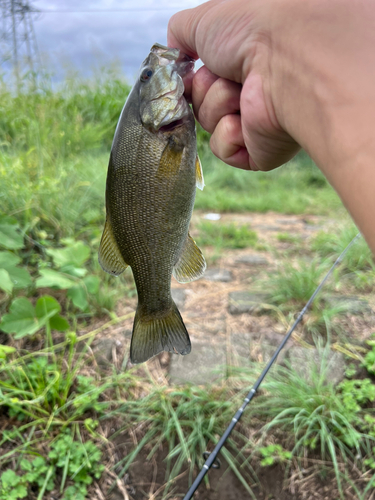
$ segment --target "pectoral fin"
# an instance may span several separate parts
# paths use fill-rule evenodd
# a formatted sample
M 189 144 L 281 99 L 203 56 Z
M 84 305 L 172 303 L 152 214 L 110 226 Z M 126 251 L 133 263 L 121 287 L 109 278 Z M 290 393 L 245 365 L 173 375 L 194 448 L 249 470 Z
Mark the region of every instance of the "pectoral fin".
M 189 234 L 187 238 L 180 257 L 173 269 L 173 275 L 178 282 L 185 283 L 195 280 L 202 276 L 206 268 L 206 263 L 203 254 Z
M 198 154 L 196 157 L 195 167 L 196 169 L 196 187 L 201 190 L 203 190 L 205 184 L 204 183 L 203 172 L 201 163 Z
M 115 239 L 113 233 L 111 225 L 109 219 L 107 217 L 99 249 L 99 262 L 104 271 L 113 275 L 117 276 L 121 274 L 128 266 L 124 261 L 119 250 Z
M 183 152 L 183 148 L 176 146 L 173 141 L 169 141 L 166 145 L 164 149 L 161 157 L 159 163 L 159 167 L 157 172 L 157 176 L 163 179 L 171 178 L 177 174 L 180 168 Z

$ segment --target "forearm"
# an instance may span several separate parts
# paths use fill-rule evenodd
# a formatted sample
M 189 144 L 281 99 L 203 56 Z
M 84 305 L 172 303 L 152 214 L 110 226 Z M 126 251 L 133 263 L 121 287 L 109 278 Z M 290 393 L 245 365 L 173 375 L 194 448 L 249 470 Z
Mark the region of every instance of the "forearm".
M 278 122 L 311 156 L 335 188 L 375 253 L 375 49 L 375 2 L 344 0 L 280 0 L 277 5 L 283 10 L 282 23 L 277 18 L 277 8 L 271 22 L 272 46 L 269 63 L 271 70 L 271 96 Z M 339 15 L 345 19 L 339 24 L 346 27 L 345 34 L 335 32 L 334 18 Z M 324 2 L 324 9 L 318 6 Z M 338 39 L 341 46 L 335 46 Z M 285 13 L 285 9 L 290 11 L 289 15 Z

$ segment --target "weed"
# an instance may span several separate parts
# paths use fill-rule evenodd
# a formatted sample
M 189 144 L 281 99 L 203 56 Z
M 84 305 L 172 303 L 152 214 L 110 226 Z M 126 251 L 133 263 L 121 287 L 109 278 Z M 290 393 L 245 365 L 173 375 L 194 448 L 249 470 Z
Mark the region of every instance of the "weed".
M 352 380 L 345 380 L 340 384 L 338 388 L 342 391 L 341 393 L 342 399 L 346 409 L 354 413 L 358 413 L 363 405 L 368 402 L 373 402 L 375 399 L 375 386 L 370 379 L 365 379 L 359 380 L 356 379 Z
M 323 257 L 336 256 L 340 255 L 356 235 L 359 231 L 353 224 L 341 226 L 335 231 L 326 232 L 320 231 L 314 238 L 311 243 L 311 248 Z M 361 237 L 347 253 L 340 270 L 348 272 L 354 272 L 372 269 L 374 264 L 371 252 L 365 240 Z
M 324 273 L 328 267 L 327 263 L 320 263 L 316 260 L 309 261 L 301 260 L 294 264 L 284 262 L 270 278 L 267 282 L 272 287 L 272 301 L 276 304 L 285 307 L 298 304 L 303 305 L 307 302 L 319 284 Z
M 2 216 L 0 220 L 0 237 L 4 236 L 0 247 L 5 246 L 8 250 L 0 251 L 0 287 L 10 298 L 23 290 L 29 290 L 33 288 L 46 288 L 66 291 L 67 309 L 79 310 L 84 313 L 88 314 L 92 311 L 98 314 L 108 313 L 114 310 L 119 292 L 125 295 L 135 290 L 132 278 L 129 274 L 121 280 L 116 280 L 101 270 L 95 254 L 94 263 L 90 246 L 82 241 L 69 238 L 65 238 L 60 241 L 65 246 L 53 247 L 49 244 L 39 245 L 47 259 L 34 255 L 33 261 L 34 276 L 24 267 L 18 265 L 23 261 L 22 256 L 28 252 L 18 223 L 12 219 Z M 38 315 L 38 306 L 35 312 L 29 301 L 22 297 L 14 300 L 10 305 L 11 316 L 6 316 L 1 323 L 7 333 L 14 333 L 16 339 L 28 334 L 33 334 L 43 326 Z M 63 331 L 67 329 L 67 322 L 62 330 L 63 321 L 55 316 L 51 328 Z M 98 274 L 103 275 L 103 287 L 99 287 L 100 280 Z M 53 307 L 60 310 L 60 305 L 55 301 Z M 35 276 L 36 266 L 40 276 Z
M 353 284 L 356 290 L 363 293 L 370 293 L 374 291 L 375 287 L 375 267 L 373 266 L 372 268 L 365 271 L 356 271 L 352 273 L 347 276 L 349 282 Z
M 54 354 L 51 359 L 44 355 L 36 355 L 25 360 L 20 357 L 18 363 L 7 362 L 2 364 L 1 369 L 0 386 L 1 390 L 0 403 L 9 409 L 9 415 L 24 421 L 29 418 L 48 421 L 51 416 L 61 424 L 79 419 L 90 409 L 102 413 L 106 408 L 107 404 L 99 401 L 100 395 L 108 388 L 107 384 L 93 384 L 91 379 L 77 373 L 83 361 L 84 351 L 75 361 L 75 341 L 76 337 L 74 333 L 69 332 L 66 337 L 69 342 L 68 346 L 67 363 L 65 361 L 65 353 L 62 349 L 58 354 Z M 73 361 L 77 362 L 73 368 Z
M 375 375 L 375 340 L 372 339 L 367 341 L 368 345 L 372 348 L 367 353 L 363 361 L 363 365 L 370 374 Z
M 344 303 L 335 305 L 331 305 L 327 303 L 324 297 L 320 300 L 315 299 L 316 301 L 312 306 L 305 318 L 304 327 L 306 331 L 312 334 L 320 334 L 325 333 L 329 335 L 332 331 L 338 334 L 342 333 L 342 327 L 340 324 L 339 319 L 343 317 L 348 311 L 348 305 Z
M 283 243 L 292 243 L 294 244 L 301 243 L 301 237 L 288 233 L 278 233 L 276 236 L 278 241 L 279 241 Z
M 87 493 L 87 486 L 91 484 L 94 478 L 99 479 L 104 469 L 104 465 L 100 465 L 101 453 L 97 446 L 91 440 L 84 443 L 74 441 L 70 431 L 66 431 L 62 434 L 52 443 L 50 452 L 48 456 L 50 460 L 56 467 L 64 470 L 64 477 L 72 478 L 73 484 L 65 490 L 64 500 L 76 499 L 79 500 L 85 500 Z M 64 488 L 64 483 L 62 483 L 61 490 Z
M 3 472 L 0 478 L 1 482 L 0 497 L 1 500 L 15 500 L 27 497 L 27 488 L 25 485 L 26 481 L 25 481 L 12 470 L 8 469 L 7 471 Z
M 258 450 L 263 458 L 260 463 L 263 466 L 270 466 L 276 463 L 282 463 L 292 458 L 292 453 L 284 449 L 281 445 L 277 444 L 271 444 Z
M 320 172 L 305 155 L 300 155 L 289 164 L 269 172 L 249 172 L 231 168 L 213 157 L 205 147 L 200 147 L 200 154 L 204 172 L 206 185 L 203 192 L 197 192 L 196 203 L 196 208 L 204 210 L 223 212 L 264 212 L 271 211 L 289 214 L 299 214 L 303 213 L 326 214 L 341 208 L 342 204 L 333 189 L 325 182 L 324 178 Z M 311 173 L 323 179 L 323 184 L 311 183 Z
M 56 488 L 56 475 L 62 475 L 60 486 L 60 493 L 64 492 L 61 500 L 85 500 L 87 496 L 87 486 L 91 484 L 94 478 L 99 479 L 105 467 L 100 464 L 101 454 L 100 450 L 92 441 L 82 442 L 75 441 L 70 431 L 66 429 L 51 445 L 51 450 L 48 454 L 47 460 L 40 455 L 32 460 L 23 457 L 20 462 L 20 470 L 25 473 L 18 475 L 13 469 L 7 469 L 0 475 L 0 500 L 26 498 L 31 487 L 36 487 L 38 492 L 38 500 L 43 500 L 45 491 L 51 491 Z M 65 488 L 67 479 L 71 484 Z
M 47 295 L 38 298 L 35 308 L 30 301 L 24 297 L 13 300 L 10 306 L 8 314 L 3 315 L 0 324 L 1 329 L 6 333 L 13 334 L 15 339 L 19 339 L 28 335 L 32 335 L 44 328 L 46 329 L 48 344 L 52 345 L 51 329 L 63 332 L 69 329 L 69 324 L 66 319 L 60 316 L 61 307 L 57 300 Z
M 213 246 L 218 251 L 223 248 L 247 248 L 255 245 L 257 241 L 257 236 L 256 232 L 251 230 L 245 225 L 225 224 L 220 224 L 203 221 L 198 225 L 199 235 L 197 239 L 197 244 L 201 246 Z
M 121 466 L 120 477 L 126 472 L 139 453 L 143 450 L 147 450 L 147 456 L 149 460 L 156 452 L 161 444 L 166 444 L 168 450 L 166 475 L 167 487 L 166 491 L 184 466 L 188 466 L 191 480 L 195 465 L 201 465 L 202 454 L 206 451 L 208 443 L 216 444 L 218 438 L 230 420 L 236 408 L 234 403 L 228 396 L 225 389 L 219 388 L 210 389 L 197 387 L 168 388 L 154 386 L 150 394 L 140 400 L 126 402 L 115 411 L 114 415 L 126 416 L 128 421 L 124 428 L 119 431 L 134 428 L 135 424 L 144 430 L 138 437 L 138 443 L 130 453 L 120 462 L 115 466 L 118 471 Z M 236 452 L 234 456 L 229 449 L 236 450 L 237 445 L 233 438 L 229 438 L 227 446 L 221 450 L 230 467 L 242 483 L 251 496 L 253 494 L 248 482 L 253 473 L 250 467 L 239 469 L 244 456 Z M 238 432 L 233 433 L 237 440 L 245 441 L 247 439 Z
M 303 376 L 289 366 L 285 368 L 280 367 L 264 381 L 263 388 L 268 395 L 258 398 L 257 407 L 253 409 L 258 416 L 262 414 L 270 419 L 264 428 L 265 434 L 277 426 L 288 432 L 288 440 L 293 442 L 292 454 L 298 456 L 303 456 L 307 450 L 319 450 L 322 460 L 329 458 L 333 463 L 337 482 L 342 496 L 340 473 L 338 464 L 340 459 L 347 463 L 357 455 L 362 456 L 362 452 L 372 454 L 367 441 L 369 436 L 360 432 L 355 425 L 358 419 L 357 407 L 353 407 L 351 400 L 348 405 L 346 386 L 343 397 L 330 376 L 330 364 L 328 360 L 329 346 L 327 345 L 324 349 L 320 348 L 320 355 L 321 363 L 312 365 L 308 377 Z M 366 396 L 362 392 L 370 389 L 363 384 L 361 398 Z

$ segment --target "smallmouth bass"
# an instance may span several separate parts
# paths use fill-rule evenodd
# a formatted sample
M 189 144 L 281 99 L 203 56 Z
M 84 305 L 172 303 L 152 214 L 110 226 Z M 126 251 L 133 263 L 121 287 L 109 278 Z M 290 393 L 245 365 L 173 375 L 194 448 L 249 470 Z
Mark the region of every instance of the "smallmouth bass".
M 195 125 L 193 114 L 183 95 L 184 87 L 182 77 L 194 68 L 194 61 L 178 51 L 155 43 L 141 67 L 138 79 L 129 94 L 117 125 L 110 156 L 106 186 L 106 220 L 99 250 L 99 262 L 105 271 L 118 277 L 129 265 L 133 273 L 138 295 L 138 304 L 134 321 L 130 351 L 131 363 L 140 363 L 165 350 L 184 355 L 190 353 L 191 347 L 189 336 L 178 309 L 171 296 L 171 275 L 182 284 L 199 278 L 204 273 L 206 265 L 203 255 L 188 232 L 195 198 L 196 187 L 203 189 L 204 183 L 201 165 L 197 155 Z

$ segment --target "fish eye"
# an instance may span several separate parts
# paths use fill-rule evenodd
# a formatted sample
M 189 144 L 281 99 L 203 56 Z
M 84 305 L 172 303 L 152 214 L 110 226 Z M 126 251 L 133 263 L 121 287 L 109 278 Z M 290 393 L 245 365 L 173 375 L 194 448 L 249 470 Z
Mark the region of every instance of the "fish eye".
M 146 68 L 142 73 L 140 77 L 140 81 L 142 82 L 146 82 L 152 77 L 153 73 L 152 69 Z

